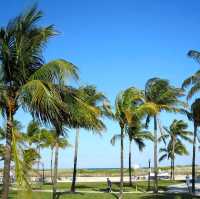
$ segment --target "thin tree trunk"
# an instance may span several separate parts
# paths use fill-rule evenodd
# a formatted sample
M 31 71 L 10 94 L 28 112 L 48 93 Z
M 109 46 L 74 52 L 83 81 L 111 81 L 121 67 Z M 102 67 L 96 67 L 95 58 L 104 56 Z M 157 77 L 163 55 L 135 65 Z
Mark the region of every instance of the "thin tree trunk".
M 7 124 L 6 141 L 5 151 L 4 162 L 3 179 L 3 186 L 2 195 L 2 199 L 8 199 L 9 190 L 10 182 L 10 169 L 11 159 L 11 155 L 12 147 L 11 149 L 12 140 L 12 136 L 13 120 L 13 116 L 10 111 L 7 115 Z
M 121 161 L 120 176 L 120 192 L 119 199 L 122 199 L 123 197 L 123 176 L 124 174 L 123 175 L 124 163 L 124 159 L 123 161 L 124 157 L 123 158 L 124 154 L 124 145 L 123 141 L 124 137 L 124 129 L 125 128 L 121 127 L 121 153 L 120 157 Z
M 129 186 L 132 186 L 132 157 L 131 148 L 132 142 L 130 139 L 129 144 Z
M 58 175 L 57 177 L 58 169 L 58 155 L 59 151 L 58 140 L 55 146 L 55 156 L 54 165 L 54 169 L 53 184 L 53 199 L 56 199 L 57 193 L 56 195 L 57 185 L 57 179 Z
M 175 157 L 173 160 L 173 180 L 175 180 Z
M 175 154 L 175 145 L 176 141 L 175 137 L 173 137 L 173 141 L 172 146 L 173 147 L 172 150 L 172 179 L 175 180 L 175 174 L 174 170 L 175 164 L 174 166 Z
M 50 164 L 51 168 L 50 167 L 51 170 L 51 181 L 53 185 L 53 158 L 54 148 L 52 146 L 51 151 L 51 166 Z
M 172 181 L 173 177 L 173 161 L 171 157 L 171 166 L 170 170 L 171 169 L 170 174 L 170 178 Z
M 37 171 L 39 175 L 39 179 L 41 177 L 40 168 L 40 146 L 38 144 L 37 149 L 39 155 L 37 165 Z
M 197 126 L 194 122 L 194 131 L 193 146 L 193 150 L 192 165 L 192 193 L 196 192 L 195 191 L 195 172 L 196 174 L 195 170 L 195 166 L 196 156 L 195 158 L 196 154 L 196 142 L 197 130 Z
M 155 115 L 154 118 L 154 192 L 157 193 L 158 191 L 158 177 L 157 179 L 158 171 L 158 163 L 157 158 L 158 160 L 157 155 L 157 119 Z
M 71 192 L 75 192 L 76 184 L 77 167 L 77 162 L 78 152 L 79 138 L 79 129 L 76 129 L 75 145 L 74 157 L 74 161 L 73 176 L 71 188 Z

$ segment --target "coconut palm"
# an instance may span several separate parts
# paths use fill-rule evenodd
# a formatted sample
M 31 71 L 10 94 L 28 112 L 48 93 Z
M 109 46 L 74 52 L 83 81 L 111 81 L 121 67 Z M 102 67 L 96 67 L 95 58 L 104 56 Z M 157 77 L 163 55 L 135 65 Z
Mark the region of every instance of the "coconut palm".
M 77 108 L 73 106 L 77 111 L 76 112 L 76 121 L 72 124 L 74 124 L 74 128 L 76 128 L 75 142 L 74 159 L 73 177 L 72 179 L 71 192 L 75 192 L 76 179 L 77 169 L 78 148 L 79 142 L 79 132 L 80 128 L 84 128 L 88 130 L 92 130 L 95 133 L 100 133 L 104 130 L 106 129 L 106 128 L 102 120 L 102 117 L 112 117 L 112 114 L 108 100 L 103 93 L 99 92 L 94 86 L 87 86 L 83 87 L 80 87 L 78 91 L 79 94 L 78 94 L 82 101 L 88 105 L 96 110 L 98 114 L 93 114 L 95 113 L 87 110 L 88 108 L 79 103 L 76 103 Z M 77 118 L 77 114 L 78 116 L 80 118 Z
M 148 80 L 145 86 L 145 97 L 147 102 L 152 103 L 157 107 L 157 112 L 154 116 L 148 115 L 147 118 L 147 122 L 146 120 L 147 127 L 151 117 L 153 117 L 154 123 L 154 175 L 155 173 L 154 180 L 155 180 L 154 187 L 154 192 L 157 193 L 158 191 L 158 181 L 157 177 L 158 169 L 157 147 L 158 141 L 157 129 L 158 123 L 158 114 L 163 111 L 171 112 L 175 112 L 179 111 L 178 106 L 183 105 L 184 105 L 178 98 L 183 95 L 182 89 L 176 88 L 170 85 L 168 80 L 157 78 L 153 78 Z
M 175 180 L 174 170 L 175 166 L 175 148 L 176 142 L 179 142 L 179 144 L 177 147 L 181 145 L 182 144 L 181 140 L 183 140 L 191 142 L 191 138 L 190 137 L 192 134 L 192 132 L 187 130 L 188 126 L 187 123 L 182 120 L 176 120 L 175 118 L 169 128 L 165 127 L 164 128 L 165 132 L 161 137 L 161 139 L 167 140 L 165 139 L 170 139 L 169 144 L 169 149 L 171 149 L 171 156 L 170 155 L 171 160 L 171 164 L 172 170 L 171 175 L 171 179 Z M 177 151 L 179 149 L 178 147 Z M 170 147 L 171 145 L 171 148 Z
M 49 141 L 50 143 L 51 132 L 52 134 L 51 130 L 49 130 L 45 128 L 41 128 L 41 126 L 37 121 L 33 120 L 31 121 L 30 121 L 27 127 L 27 131 L 25 135 L 24 134 L 25 139 L 29 144 L 30 148 L 31 147 L 33 143 L 36 147 L 36 150 L 38 153 L 39 154 L 37 164 L 38 162 L 38 164 L 37 168 L 39 172 L 39 170 L 41 154 L 41 148 L 48 148 L 50 144 Z
M 132 143 L 134 142 L 138 147 L 140 151 L 144 151 L 143 150 L 145 146 L 145 140 L 153 140 L 152 134 L 148 131 L 144 130 L 145 126 L 146 125 L 141 124 L 141 122 L 140 121 L 136 121 L 134 125 L 135 126 L 129 127 L 127 126 L 125 130 L 125 135 L 127 135 L 129 139 L 129 185 L 132 186 L 132 152 L 131 147 L 132 149 Z M 111 140 L 111 144 L 114 145 L 117 139 L 120 139 L 121 135 L 119 133 L 118 135 L 114 135 Z
M 195 184 L 196 168 L 195 164 L 196 160 L 196 146 L 197 134 L 197 130 L 200 125 L 200 98 L 198 98 L 192 103 L 191 108 L 191 110 L 190 111 L 184 110 L 184 114 L 185 112 L 186 114 L 187 115 L 189 120 L 193 121 L 194 130 L 193 135 L 193 147 L 192 164 L 192 191 L 194 194 L 195 190 Z
M 58 143 L 58 149 L 56 150 L 59 150 L 59 148 L 64 149 L 67 147 L 71 146 L 70 145 L 67 139 L 67 137 L 64 133 L 63 136 L 57 137 L 57 135 L 55 129 L 50 129 L 52 130 L 46 130 L 42 132 L 42 141 L 43 141 L 41 145 L 43 149 L 44 148 L 50 148 L 51 150 L 51 167 L 50 165 L 51 169 L 51 179 L 53 184 L 53 160 L 55 147 Z
M 146 114 L 149 113 L 151 116 L 151 114 L 155 114 L 156 110 L 156 107 L 151 103 L 146 103 L 144 100 L 144 96 L 143 92 L 133 87 L 131 87 L 126 90 L 121 92 L 117 97 L 115 101 L 115 117 L 119 124 L 121 131 L 120 135 L 121 145 L 120 151 L 121 156 L 120 157 L 121 161 L 120 178 L 120 192 L 119 199 L 123 198 L 123 168 L 124 163 L 123 159 L 124 153 L 124 136 L 125 130 L 127 126 L 131 127 L 135 124 L 134 122 L 141 118 Z
M 171 163 L 171 179 L 175 180 L 174 179 L 174 165 L 175 155 L 181 155 L 179 156 L 187 155 L 189 154 L 186 147 L 180 140 L 176 140 L 175 144 L 172 144 L 172 140 L 170 140 L 167 145 L 168 146 L 160 148 L 159 153 L 161 153 L 161 157 L 159 158 L 159 162 L 163 161 L 165 159 L 170 159 Z
M 13 125 L 14 115 L 21 105 L 24 110 L 30 111 L 32 115 L 47 123 L 51 122 L 49 121 L 53 114 L 57 120 L 60 120 L 62 116 L 60 114 L 59 109 L 65 110 L 66 109 L 62 102 L 54 85 L 55 84 L 63 85 L 66 77 L 72 76 L 77 78 L 77 70 L 75 66 L 69 62 L 61 59 L 49 62 L 50 63 L 45 64 L 42 54 L 44 46 L 46 45 L 50 38 L 57 34 L 53 26 L 52 25 L 45 27 L 37 26 L 37 22 L 41 19 L 43 15 L 41 11 L 38 11 L 36 5 L 10 21 L 7 26 L 0 29 L 0 66 L 1 72 L 0 83 L 1 81 L 0 90 L 2 112 L 7 121 L 7 125 L 6 140 L 3 179 L 3 186 L 2 199 L 7 199 L 9 190 L 9 175 L 10 171 L 11 149 Z

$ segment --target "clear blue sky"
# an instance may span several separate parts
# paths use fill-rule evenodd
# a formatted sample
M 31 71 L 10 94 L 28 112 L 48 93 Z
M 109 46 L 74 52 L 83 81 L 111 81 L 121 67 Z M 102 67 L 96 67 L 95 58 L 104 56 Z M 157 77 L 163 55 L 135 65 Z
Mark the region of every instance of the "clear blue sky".
M 115 97 L 119 91 L 128 87 L 133 86 L 143 88 L 147 79 L 157 76 L 169 79 L 175 86 L 180 86 L 183 80 L 198 69 L 199 65 L 185 55 L 191 49 L 200 50 L 200 1 L 172 0 L 167 1 L 157 0 L 108 0 L 62 0 L 56 1 L 42 0 L 38 2 L 39 7 L 45 14 L 42 23 L 44 25 L 55 24 L 57 29 L 61 34 L 57 37 L 51 40 L 45 51 L 44 55 L 47 61 L 57 58 L 63 58 L 72 62 L 79 67 L 81 80 L 79 84 L 95 84 L 99 90 L 105 92 L 113 105 Z M 81 131 L 79 159 L 79 167 L 119 167 L 119 144 L 114 147 L 110 145 L 110 139 L 115 133 L 119 133 L 119 128 L 116 122 L 106 120 L 107 130 L 102 137 L 93 134 L 89 132 Z M 15 16 L 24 9 L 32 5 L 33 0 L 7 0 L 1 2 L 0 22 L 0 26 L 5 25 L 9 19 Z M 133 154 L 134 164 L 147 165 L 147 160 L 153 156 L 152 143 L 147 143 L 147 146 L 143 153 L 139 153 L 136 147 L 133 147 Z M 59 166 L 64 168 L 68 167 L 72 167 L 73 155 L 73 149 L 68 149 L 60 152 Z M 179 115 L 167 114 L 161 114 L 162 125 L 168 125 L 174 117 L 187 119 Z M 30 119 L 29 115 L 19 111 L 16 116 L 25 126 Z M 177 157 L 176 164 L 190 164 L 191 160 L 191 155 L 187 157 Z M 48 149 L 43 152 L 43 160 L 47 168 L 50 164 L 50 153 Z M 72 145 L 74 141 L 74 132 L 70 130 L 69 135 Z M 125 161 L 125 166 L 128 166 L 127 152 L 126 150 Z M 167 165 L 168 161 L 161 163 Z

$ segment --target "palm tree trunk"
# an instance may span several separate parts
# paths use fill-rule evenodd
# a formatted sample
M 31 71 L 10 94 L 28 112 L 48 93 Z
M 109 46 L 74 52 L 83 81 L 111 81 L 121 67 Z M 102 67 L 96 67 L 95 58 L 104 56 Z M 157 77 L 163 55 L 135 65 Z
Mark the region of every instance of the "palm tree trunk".
M 77 169 L 77 162 L 78 152 L 79 138 L 79 129 L 77 129 L 76 132 L 75 142 L 75 146 L 74 161 L 73 176 L 71 188 L 71 192 L 75 192 L 76 179 Z
M 37 149 L 39 155 L 37 165 L 37 171 L 39 174 L 40 177 L 40 146 L 38 144 Z
M 51 181 L 53 185 L 53 158 L 54 148 L 52 146 L 51 151 L 51 163 L 50 167 L 51 171 Z
M 157 174 L 158 170 L 157 166 L 158 168 L 157 161 L 158 163 L 157 158 L 158 160 L 157 155 L 157 119 L 155 115 L 154 117 L 154 192 L 157 193 L 158 191 L 158 181 Z
M 175 166 L 174 164 L 175 158 L 175 146 L 176 140 L 173 136 L 173 139 L 172 148 L 173 146 L 172 151 L 172 179 L 175 180 L 175 174 L 174 170 Z
M 54 169 L 53 184 L 53 199 L 56 199 L 56 195 L 57 183 L 57 179 L 58 175 L 57 177 L 58 169 L 58 156 L 59 150 L 58 141 L 55 146 L 55 154 Z
M 195 170 L 195 166 L 196 156 L 195 158 L 196 154 L 196 142 L 197 130 L 197 126 L 195 122 L 194 123 L 194 131 L 193 146 L 193 150 L 192 165 L 192 193 L 196 192 L 195 191 L 195 172 L 196 174 Z
M 3 186 L 2 195 L 2 199 L 8 199 L 9 190 L 10 182 L 10 169 L 11 159 L 11 155 L 12 147 L 11 149 L 12 140 L 12 136 L 13 118 L 12 111 L 10 111 L 7 115 L 7 124 L 6 141 L 5 151 L 4 162 L 3 179 Z
M 171 157 L 171 166 L 170 170 L 171 168 L 170 174 L 170 178 L 172 181 L 173 177 L 173 159 Z
M 132 186 L 132 159 L 131 146 L 132 142 L 130 139 L 129 144 L 129 186 Z
M 123 141 L 124 137 L 124 129 L 125 128 L 121 127 L 121 153 L 120 157 L 121 161 L 120 176 L 120 192 L 119 199 L 122 199 L 123 197 L 123 175 L 124 163 L 124 159 L 123 161 L 124 157 L 123 158 L 124 154 L 124 145 Z

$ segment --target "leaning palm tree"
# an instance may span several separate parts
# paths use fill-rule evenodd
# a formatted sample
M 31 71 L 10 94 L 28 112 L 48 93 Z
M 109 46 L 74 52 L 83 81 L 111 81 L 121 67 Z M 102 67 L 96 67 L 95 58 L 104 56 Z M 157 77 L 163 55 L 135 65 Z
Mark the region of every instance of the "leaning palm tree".
M 168 80 L 157 78 L 153 78 L 148 80 L 145 86 L 145 97 L 147 102 L 154 104 L 157 108 L 157 112 L 154 116 L 153 114 L 154 124 L 154 175 L 155 173 L 154 180 L 155 180 L 154 187 L 154 192 L 157 193 L 158 191 L 158 178 L 157 180 L 158 166 L 157 149 L 158 141 L 157 129 L 158 123 L 158 114 L 163 111 L 171 112 L 175 112 L 179 111 L 178 106 L 185 104 L 181 102 L 178 98 L 183 95 L 182 89 L 176 88 L 170 85 Z M 150 121 L 151 115 L 147 115 L 147 122 L 146 120 L 147 127 Z
M 192 134 L 192 132 L 188 130 L 187 131 L 188 126 L 187 123 L 182 120 L 176 120 L 175 118 L 169 128 L 165 127 L 164 126 L 165 133 L 159 138 L 166 140 L 166 139 L 170 139 L 169 144 L 169 148 L 171 145 L 171 157 L 170 155 L 171 161 L 171 169 L 172 167 L 171 174 L 171 179 L 175 180 L 175 174 L 174 176 L 175 169 L 174 171 L 175 165 L 175 146 L 178 141 L 181 145 L 182 144 L 181 140 L 183 140 L 187 141 L 192 142 L 191 138 L 190 137 Z
M 175 179 L 173 178 L 174 174 L 174 167 L 173 169 L 174 165 L 175 155 L 181 155 L 179 156 L 187 155 L 189 154 L 186 147 L 180 140 L 176 140 L 175 144 L 172 144 L 172 141 L 170 140 L 167 145 L 168 146 L 160 148 L 159 153 L 161 153 L 161 157 L 159 158 L 159 162 L 160 162 L 166 159 L 170 159 L 171 163 L 171 173 L 170 171 L 171 175 L 171 179 Z
M 71 76 L 77 78 L 77 70 L 75 66 L 69 62 L 61 59 L 49 62 L 50 63 L 45 64 L 42 54 L 44 46 L 46 45 L 50 38 L 57 34 L 54 28 L 52 25 L 45 27 L 38 26 L 37 23 L 43 16 L 42 12 L 37 10 L 36 6 L 35 6 L 10 21 L 7 26 L 0 28 L 0 67 L 1 71 L 0 84 L 1 105 L 3 114 L 7 121 L 6 143 L 5 150 L 3 181 L 3 186 L 2 199 L 8 199 L 10 172 L 11 150 L 12 140 L 13 124 L 14 116 L 19 107 L 23 107 L 24 110 L 30 111 L 32 115 L 38 118 L 46 123 L 50 123 L 50 118 L 54 115 L 57 121 L 62 117 L 58 109 L 66 110 L 66 106 L 62 103 L 60 96 L 55 88 L 54 84 L 64 84 L 65 78 Z
M 71 121 L 75 129 L 76 127 L 75 143 L 74 158 L 74 162 L 73 175 L 71 187 L 71 192 L 75 192 L 76 184 L 77 164 L 78 153 L 79 137 L 79 132 L 80 128 L 84 128 L 88 130 L 92 130 L 95 133 L 100 133 L 104 130 L 106 129 L 106 128 L 102 120 L 103 117 L 112 117 L 112 114 L 108 100 L 102 92 L 97 91 L 97 89 L 93 86 L 87 86 L 83 87 L 80 87 L 77 92 L 78 92 L 78 95 L 82 100 L 85 103 L 91 108 L 95 109 L 97 114 L 96 114 L 92 111 L 88 111 L 88 107 L 86 107 L 79 103 L 78 102 L 73 105 L 72 108 L 76 110 L 75 121 Z
M 145 146 L 145 140 L 153 140 L 152 134 L 148 131 L 144 130 L 145 126 L 146 125 L 141 124 L 141 122 L 140 121 L 136 121 L 134 125 L 135 126 L 130 127 L 126 127 L 125 131 L 125 135 L 127 135 L 129 139 L 129 185 L 132 186 L 132 152 L 131 147 L 132 149 L 132 144 L 133 142 L 138 146 L 139 150 L 139 151 L 143 151 L 143 150 Z M 120 139 L 121 135 L 119 133 L 118 135 L 114 135 L 111 140 L 111 144 L 114 145 L 117 139 Z
M 119 199 L 123 198 L 123 174 L 124 162 L 123 158 L 124 154 L 124 136 L 125 130 L 127 126 L 131 127 L 134 126 L 134 122 L 143 117 L 147 113 L 151 115 L 156 113 L 155 112 L 157 111 L 155 106 L 151 103 L 146 103 L 144 100 L 144 96 L 143 92 L 133 87 L 131 87 L 126 90 L 121 92 L 117 97 L 115 103 L 115 117 L 119 124 L 121 130 L 120 137 L 121 142 L 120 155 L 121 162 L 120 175 L 120 192 Z
M 190 111 L 184 110 L 183 110 L 186 115 L 187 115 L 189 120 L 192 121 L 193 121 L 194 130 L 193 135 L 193 148 L 192 165 L 192 191 L 194 194 L 195 190 L 195 184 L 196 168 L 196 164 L 195 166 L 196 158 L 196 148 L 197 132 L 198 128 L 200 125 L 200 98 L 197 98 L 193 104 L 191 105 L 191 109 Z

